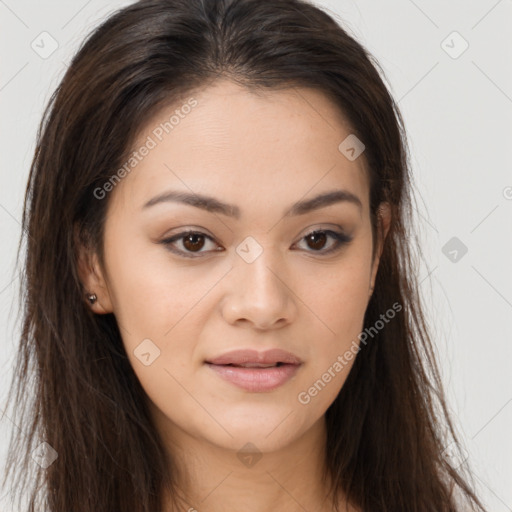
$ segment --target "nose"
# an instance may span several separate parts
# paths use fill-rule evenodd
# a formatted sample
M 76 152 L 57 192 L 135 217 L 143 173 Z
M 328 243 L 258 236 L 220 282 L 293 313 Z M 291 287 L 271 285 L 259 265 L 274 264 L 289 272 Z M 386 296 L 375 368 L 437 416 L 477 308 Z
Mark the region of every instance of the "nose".
M 244 325 L 260 330 L 264 330 L 280 328 L 293 322 L 297 313 L 297 305 L 289 278 L 267 256 L 270 252 L 268 248 L 253 263 L 248 263 L 240 258 L 235 262 L 233 270 L 230 274 L 227 291 L 222 304 L 222 315 L 227 322 L 233 325 Z

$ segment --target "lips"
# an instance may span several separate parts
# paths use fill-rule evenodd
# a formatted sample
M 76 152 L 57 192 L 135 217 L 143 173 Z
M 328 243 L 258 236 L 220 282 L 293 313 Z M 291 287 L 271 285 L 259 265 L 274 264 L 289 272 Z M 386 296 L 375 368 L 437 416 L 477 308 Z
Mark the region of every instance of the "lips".
M 284 363 L 280 362 L 271 364 L 267 364 L 248 362 L 250 363 L 238 364 L 234 364 L 222 365 L 225 366 L 229 366 L 245 368 L 268 368 L 280 366 Z
M 233 351 L 205 361 L 205 364 L 223 379 L 238 387 L 251 392 L 266 392 L 271 391 L 283 385 L 295 375 L 302 362 L 298 357 L 291 353 L 280 349 L 272 349 L 265 352 L 260 352 L 253 350 L 241 350 Z
M 205 362 L 217 365 L 228 365 L 244 367 L 264 367 L 279 366 L 283 364 L 289 364 L 298 365 L 302 363 L 301 359 L 290 352 L 285 351 L 281 349 L 271 349 L 264 352 L 259 352 L 255 350 L 235 350 L 207 360 Z

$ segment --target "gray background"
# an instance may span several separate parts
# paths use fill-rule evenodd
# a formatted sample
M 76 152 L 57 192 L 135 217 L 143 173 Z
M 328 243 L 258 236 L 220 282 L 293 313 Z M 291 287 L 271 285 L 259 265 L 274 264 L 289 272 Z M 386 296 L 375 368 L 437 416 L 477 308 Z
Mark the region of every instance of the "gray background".
M 343 26 L 373 53 L 383 68 L 392 93 L 399 103 L 409 136 L 418 202 L 418 233 L 424 248 L 420 277 L 448 396 L 479 490 L 491 512 L 512 511 L 512 383 L 510 367 L 512 352 L 512 163 L 511 159 L 512 79 L 512 0 L 451 1 L 389 0 L 384 2 L 327 0 L 317 3 L 343 19 Z M 0 406 L 3 410 L 19 331 L 16 303 L 19 280 L 14 268 L 15 253 L 19 237 L 22 201 L 42 109 L 61 78 L 69 60 L 86 34 L 111 12 L 132 2 L 102 1 L 44 1 L 0 0 L 0 47 L 2 67 L 0 78 L 0 185 L 1 270 L 0 275 Z M 4 466 L 8 434 L 16 427 L 6 416 L 0 423 L 0 469 Z M 0 510 L 10 510 L 0 496 Z M 54 44 L 59 45 L 51 55 L 45 55 Z M 463 256 L 462 244 L 468 248 Z

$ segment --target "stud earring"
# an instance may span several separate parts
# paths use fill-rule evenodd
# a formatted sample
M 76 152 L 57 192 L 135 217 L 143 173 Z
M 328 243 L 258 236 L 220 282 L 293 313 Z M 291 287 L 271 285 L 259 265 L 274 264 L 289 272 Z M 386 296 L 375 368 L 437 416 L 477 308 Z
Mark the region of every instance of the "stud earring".
M 87 297 L 90 303 L 90 304 L 94 304 L 97 300 L 97 295 L 93 293 L 94 294 L 88 294 Z

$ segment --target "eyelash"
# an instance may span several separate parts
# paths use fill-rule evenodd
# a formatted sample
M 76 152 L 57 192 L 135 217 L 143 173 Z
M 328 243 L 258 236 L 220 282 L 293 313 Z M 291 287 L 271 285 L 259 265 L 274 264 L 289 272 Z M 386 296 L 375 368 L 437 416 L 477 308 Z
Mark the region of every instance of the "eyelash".
M 168 250 L 174 253 L 187 258 L 196 258 L 201 257 L 200 254 L 206 252 L 216 252 L 219 250 L 209 251 L 200 251 L 196 252 L 190 251 L 183 251 L 172 247 L 173 243 L 190 235 L 200 235 L 214 242 L 213 238 L 203 232 L 194 230 L 186 230 L 161 241 L 162 244 L 165 245 Z M 311 231 L 301 238 L 301 241 L 314 234 L 323 233 L 328 235 L 336 241 L 335 245 L 327 250 L 310 250 L 305 252 L 317 253 L 323 255 L 327 255 L 338 251 L 345 245 L 352 241 L 352 237 L 339 232 L 323 229 Z

